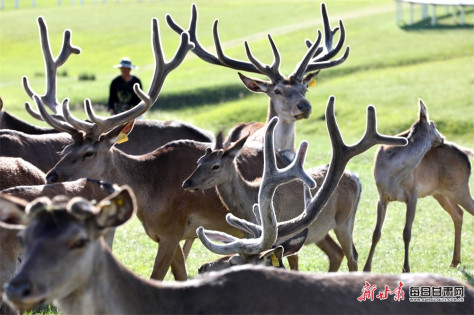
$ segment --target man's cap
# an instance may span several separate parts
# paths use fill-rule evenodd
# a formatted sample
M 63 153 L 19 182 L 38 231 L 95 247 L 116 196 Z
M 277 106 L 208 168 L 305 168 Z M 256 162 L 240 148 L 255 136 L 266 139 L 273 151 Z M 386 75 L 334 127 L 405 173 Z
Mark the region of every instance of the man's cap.
M 116 65 L 112 66 L 115 68 L 124 68 L 137 69 L 138 67 L 132 64 L 131 59 L 127 57 L 123 57 L 120 61 L 120 63 Z

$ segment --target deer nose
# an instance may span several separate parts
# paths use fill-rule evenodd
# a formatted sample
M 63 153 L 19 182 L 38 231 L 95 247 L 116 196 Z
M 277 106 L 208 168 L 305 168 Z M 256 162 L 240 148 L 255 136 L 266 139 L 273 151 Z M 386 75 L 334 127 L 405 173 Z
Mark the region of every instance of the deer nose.
M 186 190 L 187 189 L 192 185 L 192 181 L 191 180 L 187 180 L 183 182 L 182 187 L 182 188 Z
M 299 110 L 304 113 L 309 113 L 307 114 L 311 113 L 312 109 L 311 104 L 306 102 L 302 102 L 297 105 L 298 110 Z
M 58 182 L 59 178 L 59 177 L 56 172 L 51 172 L 46 175 L 46 179 L 47 183 L 54 183 Z
M 25 279 L 23 280 L 17 280 L 13 279 L 11 282 L 7 283 L 4 287 L 7 298 L 12 301 L 18 300 L 27 297 L 31 294 L 33 286 L 31 282 L 30 281 Z

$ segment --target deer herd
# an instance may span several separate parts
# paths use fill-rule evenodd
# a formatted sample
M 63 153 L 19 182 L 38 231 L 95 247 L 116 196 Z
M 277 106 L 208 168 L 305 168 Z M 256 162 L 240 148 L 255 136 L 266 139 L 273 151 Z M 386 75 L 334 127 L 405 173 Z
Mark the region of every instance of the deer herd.
M 474 158 L 473 151 L 445 140 L 430 120 L 425 104 L 419 99 L 419 116 L 410 129 L 395 136 L 378 133 L 375 107 L 367 106 L 366 131 L 357 143 L 349 145 L 344 142 L 336 120 L 334 95 L 327 100 L 325 117 L 332 148 L 330 164 L 306 169 L 304 163 L 309 143 L 305 141 L 295 148 L 295 123 L 310 116 L 313 107 L 304 95 L 319 71 L 342 64 L 349 56 L 349 45 L 338 59 L 334 59 L 344 47 L 345 29 L 342 20 L 335 29 L 330 26 L 326 5 L 321 3 L 323 31 L 318 30 L 315 42 L 306 41 L 307 49 L 292 74 L 285 76 L 279 70 L 281 59 L 275 42 L 268 36 L 274 59 L 272 66 L 263 64 L 252 54 L 248 42 L 244 43 L 248 61 L 233 59 L 224 53 L 219 37 L 217 19 L 212 27 L 216 54 L 205 49 L 197 39 L 197 6 L 192 4 L 189 28 L 185 30 L 168 14 L 167 23 L 180 37 L 178 48 L 170 61 L 166 61 L 161 44 L 158 19 L 151 19 L 151 41 L 154 58 L 154 71 L 149 89 L 144 93 L 137 84 L 133 89 L 142 102 L 127 111 L 110 117 L 97 115 L 89 98 L 83 104 L 88 119 L 79 119 L 71 113 L 68 98 L 60 102 L 56 96 L 56 72 L 72 54 L 80 54 L 80 49 L 71 44 L 71 31 L 65 30 L 62 49 L 56 58 L 52 56 L 45 19 L 38 17 L 40 40 L 46 68 L 46 93 L 40 96 L 30 87 L 27 76 L 23 77 L 23 87 L 33 103 L 26 103 L 26 109 L 34 118 L 46 121 L 52 128 L 34 126 L 8 113 L 0 99 L 0 261 L 1 313 L 15 314 L 52 302 L 61 312 L 74 314 L 227 313 L 474 313 L 474 289 L 469 283 L 433 274 L 410 273 L 409 248 L 417 198 L 432 195 L 454 220 L 455 240 L 452 267 L 461 262 L 461 233 L 464 209 L 474 216 L 474 201 L 469 191 L 470 158 Z M 160 121 L 140 119 L 157 101 L 166 77 L 182 63 L 189 51 L 205 62 L 267 77 L 269 81 L 238 75 L 250 91 L 269 95 L 267 122 L 240 122 L 224 137 L 181 121 Z M 376 145 L 374 176 L 379 195 L 376 224 L 369 254 L 362 272 L 358 272 L 358 255 L 353 236 L 357 208 L 362 194 L 362 185 L 357 175 L 345 168 L 349 160 Z M 136 214 L 148 236 L 158 244 L 151 280 L 143 279 L 125 268 L 112 254 L 114 231 Z M 407 204 L 405 228 L 402 235 L 405 243 L 403 274 L 393 275 L 370 273 L 387 208 L 390 201 L 401 201 Z M 380 288 L 391 286 L 464 287 L 463 302 L 415 303 L 406 298 L 365 302 L 357 301 L 366 282 Z M 337 271 L 346 256 L 349 273 L 298 273 L 298 252 L 302 246 L 315 243 L 329 258 L 329 271 Z M 201 265 L 198 277 L 188 280 L 186 257 L 196 237 L 209 250 L 224 257 Z M 170 267 L 177 283 L 162 282 Z M 282 269 L 284 256 L 288 259 L 290 270 Z M 328 233 L 333 230 L 338 242 Z

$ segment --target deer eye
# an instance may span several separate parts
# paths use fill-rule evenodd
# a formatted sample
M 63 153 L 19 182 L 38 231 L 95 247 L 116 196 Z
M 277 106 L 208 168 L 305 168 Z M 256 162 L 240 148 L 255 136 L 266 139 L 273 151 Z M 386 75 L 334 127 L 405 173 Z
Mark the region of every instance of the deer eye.
M 274 92 L 274 94 L 279 95 L 283 94 L 282 93 L 279 89 L 275 89 Z
M 89 151 L 85 153 L 84 152 L 82 159 L 83 160 L 88 157 L 90 157 L 94 155 L 94 152 L 90 151 Z
M 213 165 L 211 169 L 213 171 L 217 170 L 221 167 L 217 164 L 215 165 Z
M 79 249 L 85 247 L 89 241 L 89 240 L 84 238 L 80 238 L 72 243 L 69 247 L 69 249 L 73 250 L 75 249 Z

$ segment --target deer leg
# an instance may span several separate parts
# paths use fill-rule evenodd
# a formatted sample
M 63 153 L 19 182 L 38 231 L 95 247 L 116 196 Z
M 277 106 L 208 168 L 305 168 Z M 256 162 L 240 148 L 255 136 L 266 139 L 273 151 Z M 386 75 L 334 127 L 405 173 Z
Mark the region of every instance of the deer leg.
M 446 212 L 451 216 L 454 226 L 455 237 L 454 246 L 453 256 L 451 264 L 451 267 L 456 267 L 460 263 L 461 259 L 461 237 L 463 218 L 463 212 L 461 208 L 456 204 L 446 197 L 441 195 L 432 195 L 439 203 Z
M 293 270 L 297 271 L 299 270 L 298 266 L 299 260 L 298 254 L 294 254 L 286 257 L 289 264 L 290 269 Z
M 328 256 L 329 262 L 329 272 L 334 272 L 338 270 L 341 264 L 344 257 L 343 251 L 340 247 L 332 238 L 328 233 L 324 238 L 316 243 L 317 246 Z
M 416 196 L 408 197 L 407 203 L 407 207 L 405 227 L 403 231 L 403 237 L 405 250 L 403 270 L 402 271 L 407 273 L 410 272 L 409 259 L 409 246 L 411 239 L 411 232 L 416 210 L 417 198 Z
M 176 281 L 186 281 L 187 279 L 187 272 L 185 262 L 185 256 L 183 251 L 181 247 L 177 245 L 171 264 L 171 269 L 173 274 Z
M 387 206 L 387 202 L 379 200 L 377 206 L 377 217 L 376 226 L 374 230 L 372 239 L 372 243 L 366 263 L 363 270 L 366 271 L 371 271 L 371 269 L 372 261 L 375 250 L 375 248 L 381 237 L 381 233 L 386 213 Z
M 186 261 L 193 244 L 193 243 L 195 239 L 186 239 L 184 244 L 183 245 L 184 260 Z
M 335 233 L 345 255 L 347 259 L 347 263 L 349 271 L 358 271 L 357 256 L 358 256 L 357 252 L 353 243 L 352 230 L 353 229 L 349 229 L 345 226 L 339 226 L 334 229 Z
M 167 238 L 161 238 L 160 240 L 151 278 L 158 280 L 163 280 L 173 260 L 174 255 L 177 247 L 179 247 L 179 239 L 175 238 L 165 239 Z
M 470 194 L 469 187 L 467 186 L 464 192 L 461 193 L 456 196 L 456 198 L 457 204 L 461 205 L 464 209 L 472 215 L 474 215 L 474 201 Z

